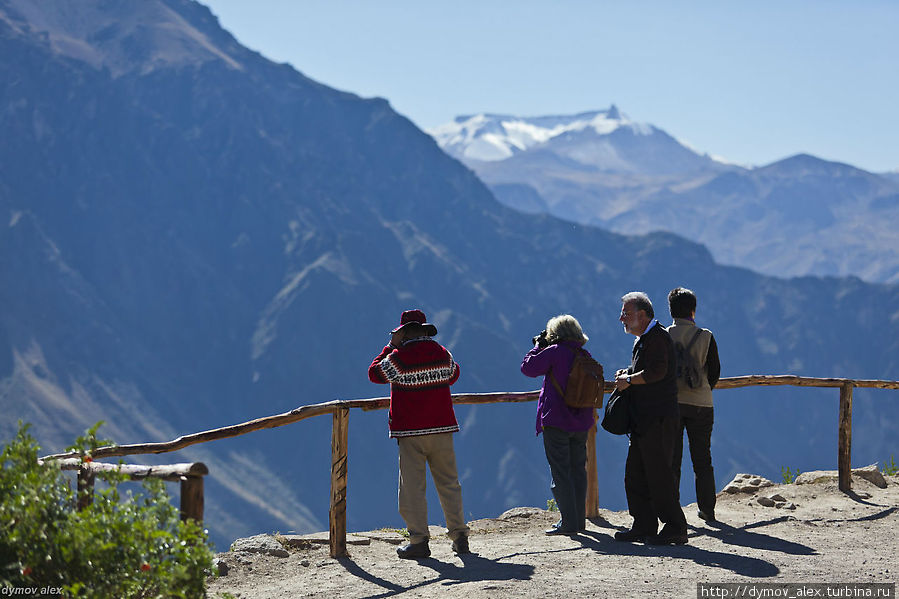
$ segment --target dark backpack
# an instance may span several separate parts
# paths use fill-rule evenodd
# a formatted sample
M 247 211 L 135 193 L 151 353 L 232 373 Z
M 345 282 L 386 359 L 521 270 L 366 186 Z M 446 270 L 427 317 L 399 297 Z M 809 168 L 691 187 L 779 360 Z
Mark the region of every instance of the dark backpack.
M 692 355 L 691 350 L 701 333 L 703 329 L 697 327 L 697 330 L 687 345 L 685 346 L 679 341 L 675 343 L 676 371 L 676 378 L 683 380 L 689 388 L 697 388 L 701 387 L 701 380 L 702 370 Z
M 604 378 L 602 365 L 583 351 L 576 351 L 568 377 L 566 388 L 564 392 L 550 370 L 549 376 L 557 391 L 562 395 L 567 406 L 571 408 L 601 408 L 603 404 Z

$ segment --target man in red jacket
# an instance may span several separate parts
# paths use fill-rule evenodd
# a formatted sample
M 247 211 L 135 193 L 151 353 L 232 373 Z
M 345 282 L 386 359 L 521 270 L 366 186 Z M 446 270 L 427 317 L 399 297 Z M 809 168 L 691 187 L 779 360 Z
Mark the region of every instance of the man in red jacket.
M 426 494 L 426 464 L 430 469 L 445 516 L 448 536 L 453 540 L 452 550 L 458 554 L 469 553 L 468 537 L 469 529 L 465 522 L 452 436 L 459 428 L 453 409 L 450 387 L 459 378 L 460 370 L 449 351 L 431 338 L 438 332 L 421 310 L 407 310 L 402 313 L 400 326 L 392 330 L 390 342 L 373 361 L 369 369 L 369 377 L 372 382 L 391 385 L 389 420 L 389 436 L 397 439 L 399 450 L 399 484 L 398 501 L 399 511 L 407 526 L 410 542 L 396 550 L 399 557 L 409 559 L 430 557 Z

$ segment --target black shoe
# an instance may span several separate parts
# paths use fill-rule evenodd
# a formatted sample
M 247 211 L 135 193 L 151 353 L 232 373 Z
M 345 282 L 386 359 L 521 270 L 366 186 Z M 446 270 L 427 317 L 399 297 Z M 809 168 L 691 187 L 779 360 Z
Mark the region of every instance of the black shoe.
M 707 522 L 715 522 L 717 521 L 715 517 L 714 512 L 707 513 L 701 510 L 697 511 L 697 517 Z
M 570 535 L 577 534 L 577 531 L 563 528 L 559 522 L 543 532 L 547 535 Z
M 664 529 L 658 534 L 648 538 L 647 543 L 654 545 L 682 545 L 688 543 L 687 530 L 674 532 Z
M 452 551 L 457 554 L 466 554 L 470 553 L 468 537 L 467 535 L 462 535 L 452 542 Z
M 614 534 L 614 540 L 622 542 L 644 542 L 650 535 L 632 529 L 625 531 L 619 531 Z
M 411 559 L 426 558 L 431 555 L 429 548 L 428 541 L 424 541 L 416 544 L 408 543 L 396 549 L 398 557 L 405 559 Z

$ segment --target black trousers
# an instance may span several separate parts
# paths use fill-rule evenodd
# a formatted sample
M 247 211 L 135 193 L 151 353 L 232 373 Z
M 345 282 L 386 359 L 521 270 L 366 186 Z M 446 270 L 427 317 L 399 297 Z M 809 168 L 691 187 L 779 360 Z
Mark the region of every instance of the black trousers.
M 679 404 L 680 414 L 680 422 L 679 433 L 676 438 L 673 459 L 673 467 L 676 478 L 676 489 L 679 502 L 679 491 L 681 476 L 681 469 L 683 450 L 683 436 L 686 431 L 689 444 L 689 448 L 695 479 L 695 490 L 699 510 L 710 516 L 714 515 L 716 500 L 716 487 L 710 449 L 715 410 L 711 407 L 703 407 L 684 404 Z
M 658 532 L 658 521 L 663 522 L 670 533 L 685 533 L 687 529 L 686 521 L 677 496 L 674 473 L 671 466 L 679 421 L 677 414 L 640 423 L 640 435 L 632 434 L 625 469 L 625 488 L 629 511 L 634 520 L 632 529 L 643 534 L 654 534 Z

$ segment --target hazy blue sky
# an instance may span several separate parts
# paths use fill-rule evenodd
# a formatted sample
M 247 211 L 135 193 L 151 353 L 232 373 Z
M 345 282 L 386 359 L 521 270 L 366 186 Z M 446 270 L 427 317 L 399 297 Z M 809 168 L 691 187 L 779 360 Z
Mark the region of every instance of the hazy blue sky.
M 591 2 L 571 0 L 539 1 L 319 0 L 203 0 L 240 42 L 274 60 L 289 63 L 308 76 L 327 85 L 366 97 L 380 96 L 422 128 L 431 128 L 464 114 L 488 112 L 528 116 L 571 113 L 606 108 L 613 103 L 634 121 L 652 123 L 701 151 L 743 164 L 763 165 L 801 151 L 878 172 L 899 167 L 899 0 L 664 1 Z

